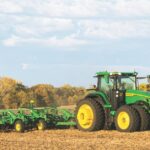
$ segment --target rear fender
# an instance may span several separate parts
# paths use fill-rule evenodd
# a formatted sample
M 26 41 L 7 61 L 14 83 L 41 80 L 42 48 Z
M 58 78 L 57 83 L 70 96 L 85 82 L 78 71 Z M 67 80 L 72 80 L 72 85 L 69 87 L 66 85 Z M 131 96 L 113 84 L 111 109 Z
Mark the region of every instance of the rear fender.
M 108 99 L 106 95 L 104 93 L 100 92 L 94 92 L 96 93 L 91 93 L 86 96 L 86 98 L 89 98 L 94 99 L 98 102 L 104 107 L 106 107 L 110 108 L 111 106 L 111 104 L 110 104 Z

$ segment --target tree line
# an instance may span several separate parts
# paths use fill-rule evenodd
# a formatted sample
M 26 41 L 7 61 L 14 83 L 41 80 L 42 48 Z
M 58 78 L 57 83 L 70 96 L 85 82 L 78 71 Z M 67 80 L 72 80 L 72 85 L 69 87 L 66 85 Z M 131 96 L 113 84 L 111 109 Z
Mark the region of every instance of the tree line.
M 30 87 L 28 87 L 17 81 L 11 78 L 6 77 L 2 77 L 1 79 L 0 77 L 0 108 L 12 108 L 27 107 L 32 99 L 33 101 L 34 99 L 34 105 L 37 107 L 46 107 L 52 105 L 58 106 L 67 105 L 73 105 L 75 104 L 86 95 L 86 90 L 82 87 L 74 87 L 69 85 L 65 85 L 61 87 L 54 87 L 53 85 L 47 84 L 40 84 Z

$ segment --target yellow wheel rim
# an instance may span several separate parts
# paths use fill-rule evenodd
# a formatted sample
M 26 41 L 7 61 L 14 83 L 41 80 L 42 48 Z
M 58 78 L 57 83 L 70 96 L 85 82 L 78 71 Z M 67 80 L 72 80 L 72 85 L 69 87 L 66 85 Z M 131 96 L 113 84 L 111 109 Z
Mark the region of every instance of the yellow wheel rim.
M 81 105 L 78 111 L 77 115 L 77 119 L 80 126 L 85 129 L 90 128 L 92 125 L 94 120 L 94 116 L 92 108 L 87 104 L 82 104 L 84 105 Z
M 117 118 L 117 122 L 119 127 L 120 128 L 124 130 L 128 128 L 130 124 L 130 117 L 128 113 L 126 112 L 120 112 Z
M 37 126 L 38 126 L 38 130 L 43 130 L 44 127 L 42 122 L 39 122 Z
M 22 129 L 21 125 L 22 124 L 16 124 L 16 131 L 21 131 L 21 127 Z

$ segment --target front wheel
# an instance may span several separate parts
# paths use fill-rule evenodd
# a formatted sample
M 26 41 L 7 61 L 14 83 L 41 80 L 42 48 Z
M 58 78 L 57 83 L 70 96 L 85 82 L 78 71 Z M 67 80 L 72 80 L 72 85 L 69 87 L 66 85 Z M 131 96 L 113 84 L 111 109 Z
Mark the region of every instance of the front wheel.
M 75 113 L 76 115 L 76 119 L 77 127 L 79 130 L 86 131 L 94 131 L 103 129 L 105 124 L 105 115 L 102 105 L 92 99 L 86 98 L 86 99 L 79 101 L 79 103 L 77 105 Z
M 118 109 L 115 117 L 115 124 L 116 128 L 118 131 L 127 132 L 133 132 L 138 130 L 139 128 L 140 122 L 140 118 L 138 113 L 135 109 L 130 106 L 126 106 L 126 105 Z

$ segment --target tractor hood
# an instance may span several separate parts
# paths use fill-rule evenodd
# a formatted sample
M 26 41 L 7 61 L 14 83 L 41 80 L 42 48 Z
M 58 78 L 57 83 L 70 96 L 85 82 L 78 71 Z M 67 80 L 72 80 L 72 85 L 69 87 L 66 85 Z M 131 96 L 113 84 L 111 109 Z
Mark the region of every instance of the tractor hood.
M 126 96 L 129 97 L 140 97 L 144 99 L 150 99 L 150 92 L 143 91 L 139 90 L 127 90 L 126 92 Z M 141 100 L 142 100 L 142 99 L 141 98 Z

